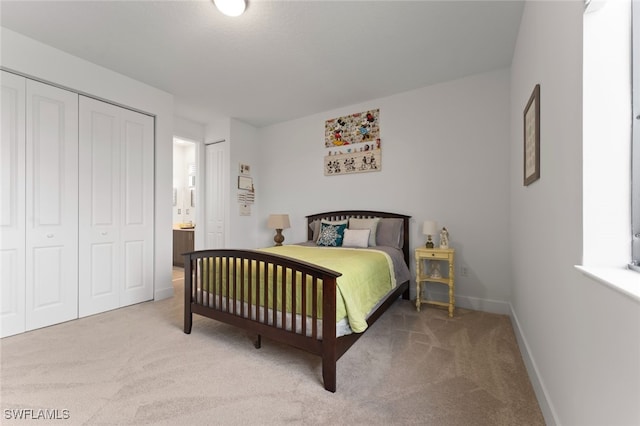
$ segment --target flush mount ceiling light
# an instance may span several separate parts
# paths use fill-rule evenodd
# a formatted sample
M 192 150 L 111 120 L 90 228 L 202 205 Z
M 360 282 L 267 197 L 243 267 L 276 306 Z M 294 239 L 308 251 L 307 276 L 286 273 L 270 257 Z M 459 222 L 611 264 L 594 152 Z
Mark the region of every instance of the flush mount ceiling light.
M 228 16 L 235 17 L 239 16 L 245 11 L 246 5 L 246 0 L 212 0 L 220 12 Z

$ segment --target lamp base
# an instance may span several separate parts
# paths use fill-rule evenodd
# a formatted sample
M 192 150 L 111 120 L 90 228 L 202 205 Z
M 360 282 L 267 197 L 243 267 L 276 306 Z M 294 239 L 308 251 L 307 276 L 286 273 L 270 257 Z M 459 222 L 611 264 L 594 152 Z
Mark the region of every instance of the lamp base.
M 427 248 L 434 248 L 434 244 L 432 239 L 430 234 L 429 236 L 428 234 L 427 239 L 425 246 Z
M 284 241 L 284 237 L 282 234 L 282 229 L 276 229 L 276 234 L 274 237 L 275 246 L 282 246 L 282 242 Z

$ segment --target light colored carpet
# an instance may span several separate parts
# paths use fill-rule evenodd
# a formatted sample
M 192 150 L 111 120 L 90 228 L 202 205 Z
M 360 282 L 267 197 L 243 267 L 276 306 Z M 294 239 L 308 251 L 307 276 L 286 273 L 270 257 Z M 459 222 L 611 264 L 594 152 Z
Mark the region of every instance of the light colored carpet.
M 145 303 L 6 338 L 0 341 L 2 424 L 47 424 L 41 420 L 30 422 L 7 419 L 7 409 L 68 410 L 69 419 L 55 421 L 62 424 L 224 424 L 337 424 L 508 425 L 543 425 L 544 421 L 523 364 L 508 317 L 457 308 L 455 318 L 449 319 L 445 311 L 425 306 L 419 314 L 412 303 L 400 299 L 338 362 L 337 393 L 323 390 L 320 358 L 266 339 L 259 351 L 252 346 L 254 336 L 236 328 L 195 315 L 192 335 L 182 333 L 182 282 L 176 269 L 174 284 L 177 294 L 171 299 Z

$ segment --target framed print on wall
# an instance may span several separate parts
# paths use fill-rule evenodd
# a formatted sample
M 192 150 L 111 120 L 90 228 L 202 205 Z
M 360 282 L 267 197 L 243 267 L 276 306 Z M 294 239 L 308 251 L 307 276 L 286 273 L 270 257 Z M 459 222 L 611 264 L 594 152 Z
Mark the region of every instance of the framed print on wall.
M 377 171 L 381 171 L 381 145 L 379 119 L 379 108 L 335 118 L 325 121 L 325 135 L 324 144 L 325 148 L 324 165 L 324 172 L 325 176 Z
M 239 165 L 239 173 L 240 175 L 249 176 L 250 174 L 250 165 L 241 163 Z
M 524 110 L 524 186 L 527 186 L 540 178 L 540 85 L 536 84 L 532 94 Z
M 238 176 L 238 189 L 248 190 L 252 190 L 253 189 L 253 185 L 252 178 L 250 177 L 242 176 Z

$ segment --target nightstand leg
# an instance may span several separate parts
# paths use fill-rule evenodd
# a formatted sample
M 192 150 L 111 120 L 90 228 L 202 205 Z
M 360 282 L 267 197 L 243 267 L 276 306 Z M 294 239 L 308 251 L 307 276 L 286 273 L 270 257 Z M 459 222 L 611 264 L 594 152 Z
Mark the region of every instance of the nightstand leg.
M 421 285 L 420 281 L 417 281 L 416 286 L 416 308 L 418 312 L 420 312 L 421 304 Z
M 453 285 L 450 285 L 449 288 L 449 308 L 448 306 L 449 317 L 453 318 L 454 306 L 454 289 Z

